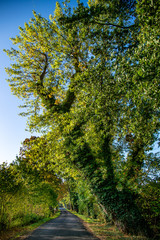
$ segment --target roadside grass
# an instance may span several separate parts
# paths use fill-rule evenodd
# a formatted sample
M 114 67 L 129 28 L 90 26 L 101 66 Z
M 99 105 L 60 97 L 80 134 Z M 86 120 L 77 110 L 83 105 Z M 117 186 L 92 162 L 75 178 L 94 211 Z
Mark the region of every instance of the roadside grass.
M 5 232 L 0 233 L 0 240 L 22 240 L 26 238 L 27 236 L 31 234 L 33 230 L 34 230 L 38 227 L 44 223 L 48 222 L 48 221 L 56 218 L 60 215 L 60 211 L 58 211 L 58 212 L 54 214 L 54 216 L 46 218 L 44 218 L 35 223 L 30 224 L 26 226 L 21 227 L 23 226 L 13 228 L 8 230 Z
M 69 211 L 72 213 L 77 216 L 82 220 L 84 225 L 87 229 L 88 231 L 92 232 L 92 234 L 102 240 L 147 240 L 148 238 L 140 236 L 133 236 L 125 234 L 119 231 L 114 225 L 109 222 L 105 223 L 102 223 L 100 220 L 96 219 L 92 219 L 83 215 L 77 214 L 77 212 L 73 211 Z

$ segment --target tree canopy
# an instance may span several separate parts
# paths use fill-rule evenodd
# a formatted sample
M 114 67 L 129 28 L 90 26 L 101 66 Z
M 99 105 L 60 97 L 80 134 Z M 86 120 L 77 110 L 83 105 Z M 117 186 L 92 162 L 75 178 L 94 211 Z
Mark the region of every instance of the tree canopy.
M 43 165 L 50 169 L 56 169 L 57 173 L 67 178 L 69 175 L 75 178 L 79 174 L 90 183 L 90 189 L 97 197 L 99 202 L 111 216 L 116 225 L 126 232 L 137 234 L 147 234 L 152 233 L 148 226 L 147 220 L 137 204 L 144 186 L 154 180 L 159 181 L 159 169 L 158 156 L 151 152 L 159 137 L 159 96 L 160 90 L 159 86 L 160 68 L 159 63 L 160 53 L 159 26 L 158 28 L 160 4 L 149 0 L 139 1 L 121 1 L 89 0 L 86 8 L 81 1 L 77 1 L 77 7 L 71 11 L 66 0 L 62 6 L 57 2 L 54 14 L 50 16 L 49 21 L 33 11 L 34 17 L 19 30 L 19 35 L 11 39 L 15 47 L 5 51 L 14 62 L 6 70 L 9 75 L 8 80 L 13 94 L 25 101 L 22 107 L 26 110 L 21 114 L 28 117 L 29 129 L 42 132 L 43 136 L 35 141 L 28 150 L 31 154 L 32 164 L 37 163 L 39 168 Z

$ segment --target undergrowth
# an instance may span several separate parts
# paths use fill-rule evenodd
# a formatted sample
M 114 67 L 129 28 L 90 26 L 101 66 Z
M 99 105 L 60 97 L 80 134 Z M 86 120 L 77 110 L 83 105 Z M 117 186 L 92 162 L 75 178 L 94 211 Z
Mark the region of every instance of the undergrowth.
M 85 216 L 83 215 L 81 215 L 74 211 L 69 211 L 72 213 L 77 216 L 82 220 L 83 220 L 83 223 L 87 229 L 88 230 L 94 235 L 98 237 L 99 239 L 104 240 L 141 240 L 148 240 L 148 238 L 140 236 L 133 236 L 125 234 L 119 231 L 111 222 L 107 222 L 105 223 L 97 219 L 93 219 Z

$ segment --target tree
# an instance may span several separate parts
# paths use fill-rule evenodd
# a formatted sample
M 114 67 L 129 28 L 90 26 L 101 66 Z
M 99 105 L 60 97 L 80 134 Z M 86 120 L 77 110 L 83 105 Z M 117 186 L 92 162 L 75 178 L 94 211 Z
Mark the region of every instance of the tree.
M 46 182 L 51 185 L 51 186 L 58 195 L 59 186 L 61 185 L 62 181 L 61 176 L 59 176 L 56 167 L 54 167 L 54 161 L 50 158 L 49 149 L 48 147 L 47 149 L 47 142 L 45 138 L 43 137 L 37 137 L 31 136 L 31 138 L 26 138 L 23 142 L 22 146 L 20 149 L 20 155 L 18 159 L 18 167 L 24 175 L 24 178 L 26 174 L 26 178 L 28 176 L 31 182 L 36 182 L 36 180 L 41 182 Z
M 33 154 L 33 148 L 41 139 L 36 137 L 31 137 L 31 139 L 25 139 L 22 147 L 20 152 L 21 156 L 16 158 L 16 160 L 9 165 L 5 164 L 5 163 L 0 166 L 0 231 L 4 231 L 9 228 L 21 225 L 26 225 L 37 221 L 42 218 L 50 216 L 54 213 L 54 210 L 57 206 L 58 202 L 57 200 L 60 189 L 62 182 L 61 178 L 57 176 L 53 170 L 48 167 L 49 162 L 45 161 L 44 157 L 40 148 L 38 152 L 34 151 L 37 154 Z M 44 138 L 43 141 L 44 144 Z
M 85 7 L 78 0 L 78 5 L 72 14 L 68 7 L 62 8 L 57 2 L 54 16 L 50 16 L 50 22 L 34 12 L 34 16 L 24 28 L 20 28 L 20 35 L 12 39 L 14 45 L 18 45 L 18 49 L 6 50 L 7 54 L 16 61 L 7 71 L 10 76 L 9 82 L 13 93 L 26 101 L 25 107 L 30 118 L 30 129 L 46 130 L 46 134 L 41 142 L 45 142 L 45 147 L 49 161 L 57 167 L 57 158 L 69 169 L 82 172 L 89 181 L 92 190 L 113 220 L 122 230 L 135 234 L 148 234 L 149 228 L 136 203 L 142 185 L 141 183 L 146 167 L 146 157 L 148 152 L 157 138 L 159 129 L 159 124 L 158 120 L 159 114 L 157 107 L 159 107 L 158 95 L 159 91 L 155 91 L 155 87 L 159 87 L 158 82 L 159 71 L 155 69 L 159 67 L 156 55 L 159 41 L 157 23 L 159 5 L 155 4 L 149 13 L 150 28 L 148 28 L 148 15 L 142 15 L 148 7 L 148 0 L 144 3 L 133 1 L 89 1 L 89 7 Z M 147 39 L 151 48 L 151 59 L 149 55 L 150 51 L 146 47 Z M 32 148 L 30 151 L 36 159 L 36 152 Z M 45 162 L 47 158 L 43 158 L 41 162 L 37 160 L 39 165 Z M 147 66 L 142 54 L 148 58 Z M 68 172 L 59 167 L 60 171 L 64 174 Z M 126 159 L 124 155 L 127 149 L 128 154 Z M 48 151 L 50 145 L 53 151 Z M 151 74 L 154 69 L 156 73 Z M 151 28 L 155 29 L 150 32 Z M 147 68 L 150 64 L 151 68 Z
M 124 103 L 123 101 L 124 110 L 127 114 L 121 116 L 123 131 L 126 135 L 127 146 L 129 150 L 128 159 L 128 175 L 133 177 L 133 182 L 138 180 L 139 174 L 141 175 L 144 168 L 145 168 L 145 164 L 149 151 L 153 150 L 154 143 L 158 140 L 159 134 L 159 85 L 158 81 L 159 77 L 158 69 L 159 63 L 159 55 L 157 54 L 159 42 L 159 34 L 158 23 L 159 19 L 158 10 L 160 6 L 156 3 L 153 4 L 152 1 L 139 1 L 135 8 L 138 16 L 139 26 L 139 31 L 137 35 L 138 44 L 133 53 L 128 52 L 127 57 L 123 58 L 120 68 L 117 72 L 117 76 L 120 81 L 126 81 L 126 93 L 124 93 Z
M 13 164 L 9 166 L 5 163 L 4 162 L 1 166 L 0 164 L 0 231 L 5 229 L 10 226 L 8 225 L 10 224 L 8 216 L 7 209 L 8 206 L 11 201 L 22 188 L 23 184 L 23 180 L 22 180 L 20 175 L 19 172 L 17 172 Z

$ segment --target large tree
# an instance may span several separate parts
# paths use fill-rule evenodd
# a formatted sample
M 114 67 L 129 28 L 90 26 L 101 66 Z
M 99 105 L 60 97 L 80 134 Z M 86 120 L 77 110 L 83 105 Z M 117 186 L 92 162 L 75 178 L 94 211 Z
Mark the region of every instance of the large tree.
M 140 2 L 132 1 L 101 1 L 95 0 L 87 2 L 90 6 L 86 7 L 78 0 L 78 5 L 72 14 L 66 2 L 63 10 L 57 2 L 55 12 L 48 21 L 34 12 L 34 16 L 24 28 L 20 28 L 20 35 L 12 39 L 16 49 L 6 50 L 7 54 L 16 61 L 6 70 L 10 76 L 9 81 L 13 93 L 25 101 L 24 107 L 28 111 L 22 115 L 29 115 L 29 125 L 31 130 L 46 130 L 45 136 L 48 146 L 52 146 L 54 150 L 49 153 L 51 159 L 57 157 L 61 163 L 67 164 L 76 170 L 81 171 L 90 182 L 91 189 L 97 196 L 100 202 L 109 213 L 116 224 L 125 231 L 136 234 L 142 233 L 147 235 L 148 227 L 136 204 L 136 200 L 139 193 L 139 186 L 146 168 L 146 153 L 157 139 L 159 127 L 158 97 L 159 89 L 159 73 L 158 69 L 159 65 L 156 54 L 159 40 L 157 26 L 159 5 L 151 2 L 150 17 L 150 28 L 148 28 L 148 16 L 143 15 L 148 6 L 149 1 Z M 148 43 L 151 48 L 146 48 Z M 143 56 L 148 59 L 145 62 Z

